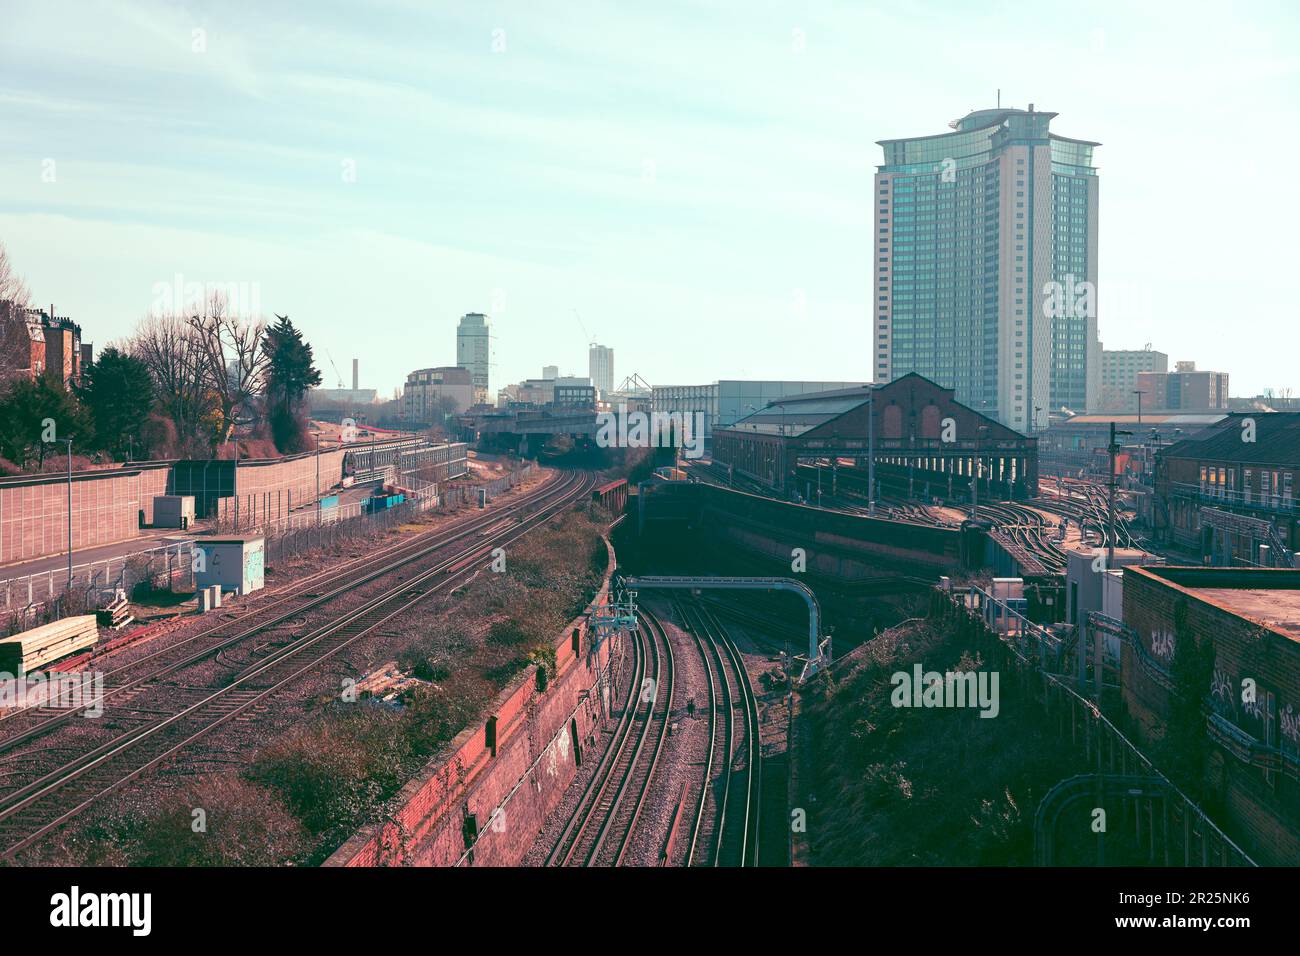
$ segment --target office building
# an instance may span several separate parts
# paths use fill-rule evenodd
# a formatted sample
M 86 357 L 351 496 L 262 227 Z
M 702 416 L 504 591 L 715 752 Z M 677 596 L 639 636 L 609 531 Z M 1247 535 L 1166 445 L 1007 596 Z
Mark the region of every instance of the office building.
M 879 141 L 885 158 L 875 177 L 874 380 L 885 384 L 913 371 L 956 391 L 956 400 L 1023 432 L 1045 427 L 1048 413 L 1064 407 L 1080 413 L 1095 404 L 1100 386 L 1100 352 L 1096 315 L 1098 182 L 1092 154 L 1098 143 L 1059 136 L 1048 129 L 1056 113 L 1036 111 L 1031 103 L 1028 109 L 996 108 L 975 111 L 951 123 L 952 133 Z
M 474 393 L 474 404 L 486 403 L 490 388 L 491 367 L 493 355 L 490 317 L 479 313 L 468 313 L 461 318 L 457 331 L 457 365 L 470 371 Z
M 447 416 L 463 411 L 474 403 L 474 387 L 471 371 L 460 367 L 438 367 L 417 370 L 408 374 L 402 396 L 402 420 L 409 425 L 425 425 L 442 424 Z
M 1103 350 L 1100 396 L 1096 412 L 1136 412 L 1138 408 L 1138 376 L 1142 373 L 1163 373 L 1168 371 L 1168 354 L 1147 348 L 1140 350 Z M 1153 407 L 1143 395 L 1143 408 Z
M 651 405 L 654 412 L 667 413 L 698 414 L 702 416 L 706 445 L 711 439 L 714 427 L 726 427 L 779 398 L 815 392 L 860 387 L 862 382 L 751 381 L 735 380 L 720 380 L 708 385 L 656 386 L 651 391 Z
M 589 377 L 593 386 L 603 395 L 612 392 L 614 388 L 614 349 L 592 343 L 589 349 Z
M 1179 361 L 1174 372 L 1142 372 L 1137 375 L 1136 391 L 1141 392 L 1142 409 L 1156 411 L 1206 412 L 1228 410 L 1228 373 L 1197 371 L 1194 362 Z

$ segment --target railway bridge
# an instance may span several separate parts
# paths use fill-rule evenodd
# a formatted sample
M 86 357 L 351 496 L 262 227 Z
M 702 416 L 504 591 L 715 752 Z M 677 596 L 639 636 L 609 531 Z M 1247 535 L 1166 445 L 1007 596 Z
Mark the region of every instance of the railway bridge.
M 569 435 L 577 441 L 593 441 L 599 426 L 597 414 L 594 409 L 539 409 L 533 410 L 498 411 L 460 415 L 457 420 L 465 441 L 477 442 L 491 435 L 509 443 L 517 442 L 518 455 L 528 457 L 541 448 L 549 437 L 556 435 Z

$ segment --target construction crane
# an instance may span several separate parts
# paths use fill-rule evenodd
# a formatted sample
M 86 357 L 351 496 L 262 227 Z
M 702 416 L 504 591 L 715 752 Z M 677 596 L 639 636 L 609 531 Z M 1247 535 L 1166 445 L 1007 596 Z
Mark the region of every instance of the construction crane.
M 327 357 L 336 374 L 338 382 L 337 388 L 341 390 L 345 388 L 345 383 L 337 366 L 327 348 L 326 351 Z
M 576 318 L 584 334 L 586 344 L 589 346 L 596 343 L 596 339 L 589 333 L 581 319 L 580 315 L 575 307 L 572 311 Z

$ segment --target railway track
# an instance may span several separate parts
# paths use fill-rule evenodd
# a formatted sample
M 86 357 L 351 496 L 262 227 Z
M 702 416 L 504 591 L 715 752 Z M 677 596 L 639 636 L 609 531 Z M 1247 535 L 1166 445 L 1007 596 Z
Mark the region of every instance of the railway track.
M 1015 544 L 1023 548 L 1043 565 L 1049 573 L 1064 573 L 1067 563 L 1066 552 L 1054 539 L 1051 527 L 1044 516 L 1032 508 L 1010 502 L 1002 502 L 993 504 L 979 504 L 979 514 L 981 518 L 992 519 L 997 529 Z
M 127 688 L 117 687 L 119 701 L 148 680 L 159 692 L 149 708 L 124 706 L 115 717 L 126 729 L 111 739 L 74 756 L 27 783 L 0 794 L 0 858 L 8 859 L 106 796 L 272 696 L 421 601 L 449 589 L 474 570 L 476 560 L 517 539 L 588 493 L 595 480 L 587 473 L 567 476 L 544 495 L 528 499 L 535 506 L 517 524 L 486 541 L 471 528 L 459 530 L 450 540 L 464 542 L 459 552 L 415 573 L 330 622 L 293 637 L 231 675 L 222 687 L 197 688 L 161 685 L 161 678 L 183 669 L 184 663 L 171 662 Z M 402 558 L 397 564 L 406 565 L 448 545 L 447 541 Z M 191 661 L 210 658 L 218 649 L 206 648 L 191 657 Z M 239 634 L 241 640 L 269 627 L 265 622 Z M 362 575 L 371 581 L 380 573 Z M 500 521 L 500 511 L 489 520 Z
M 315 573 L 280 589 L 281 596 L 234 616 L 223 614 L 226 620 L 103 672 L 104 689 L 102 703 L 124 701 L 124 695 L 236 646 L 248 638 L 280 626 L 380 578 L 411 568 L 419 561 L 460 542 L 480 536 L 502 524 L 504 516 L 515 515 L 557 493 L 574 476 L 564 476 L 537 489 L 510 504 L 444 530 L 418 536 L 415 541 L 401 542 Z M 11 731 L 0 740 L 0 755 L 60 727 L 82 714 L 90 706 L 56 709 L 34 704 L 0 712 L 0 731 Z M 107 658 L 91 658 L 92 664 Z
M 754 866 L 757 862 L 761 774 L 757 701 L 737 648 L 708 610 L 696 602 L 674 602 L 674 617 L 682 623 L 702 661 L 707 703 L 708 739 L 698 764 L 689 765 L 694 781 L 681 788 L 680 810 L 668 824 L 668 839 L 660 838 L 659 866 Z M 546 866 L 620 866 L 630 862 L 633 836 L 659 769 L 675 699 L 680 696 L 671 639 L 656 613 L 644 605 L 638 608 L 641 625 L 632 635 L 633 667 L 628 693 L 611 740 L 545 861 Z M 655 694 L 647 694 L 648 681 L 654 681 Z
M 627 699 L 612 741 L 546 861 L 546 866 L 618 866 L 624 863 L 662 752 L 670 723 L 675 677 L 672 646 L 659 620 L 646 608 L 637 610 L 641 624 L 634 634 L 634 666 Z
M 741 654 L 709 608 L 694 601 L 679 603 L 679 615 L 696 640 L 709 672 L 711 701 L 718 719 L 711 727 L 709 754 L 685 865 L 708 866 L 756 866 L 758 861 L 761 781 L 761 759 L 758 706 Z M 705 812 L 711 795 L 714 813 Z M 721 778 L 714 781 L 714 769 L 721 769 Z

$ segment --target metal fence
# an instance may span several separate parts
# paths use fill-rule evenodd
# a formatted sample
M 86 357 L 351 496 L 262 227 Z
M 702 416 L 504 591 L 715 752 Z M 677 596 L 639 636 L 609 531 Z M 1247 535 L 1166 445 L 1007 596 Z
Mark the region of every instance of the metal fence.
M 1199 807 L 1155 767 L 1132 741 L 1089 699 L 1071 687 L 1072 679 L 1057 670 L 1065 661 L 1046 643 L 1051 634 L 1033 623 L 1001 633 L 994 626 L 1022 616 L 976 587 L 952 589 L 938 605 L 941 614 L 954 620 L 966 637 L 985 649 L 1004 675 L 1037 701 L 1049 721 L 1055 723 L 1058 735 L 1082 750 L 1096 777 L 1138 775 L 1159 782 L 1162 824 L 1154 823 L 1154 799 L 1149 795 L 1119 796 L 1124 819 L 1140 828 L 1145 814 L 1146 830 L 1138 833 L 1139 841 L 1149 846 L 1150 861 L 1184 865 L 1255 866 L 1255 861 L 1230 838 Z
M 192 539 L 107 558 L 99 561 L 74 565 L 70 579 L 66 566 L 0 581 L 0 611 L 14 612 L 61 600 L 70 591 L 81 596 L 81 600 L 90 605 L 104 593 L 122 589 L 129 593 L 142 582 L 183 573 L 192 585 Z
M 60 616 L 66 607 L 91 608 L 120 588 L 130 596 L 142 585 L 159 590 L 193 590 L 193 551 L 197 541 L 191 539 L 74 566 L 70 586 L 66 566 L 0 581 L 0 628 L 18 629 Z M 353 542 L 377 530 L 387 530 L 428 511 L 447 512 L 478 504 L 479 489 L 484 489 L 488 499 L 513 487 L 534 473 L 535 466 L 531 464 L 487 483 L 443 485 L 404 475 L 402 482 L 416 493 L 401 504 L 382 511 L 366 512 L 362 502 L 355 502 L 318 514 L 316 508 L 240 529 L 246 531 L 264 534 L 267 566 L 312 549 Z M 54 612 L 45 605 L 58 604 Z
M 399 505 L 379 511 L 366 512 L 361 502 L 339 507 L 340 513 L 331 518 L 322 513 L 318 516 L 316 510 L 267 523 L 260 529 L 265 534 L 265 557 L 268 565 L 317 549 L 353 544 L 377 530 L 387 530 L 405 523 L 428 511 L 446 512 L 477 503 L 480 489 L 484 489 L 489 500 L 495 495 L 513 487 L 533 473 L 535 466 L 529 463 L 524 468 L 483 484 L 442 486 L 407 475 L 402 476 L 398 481 L 415 492 Z

